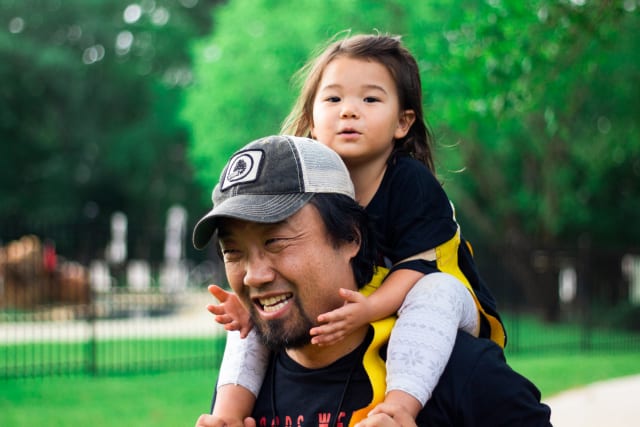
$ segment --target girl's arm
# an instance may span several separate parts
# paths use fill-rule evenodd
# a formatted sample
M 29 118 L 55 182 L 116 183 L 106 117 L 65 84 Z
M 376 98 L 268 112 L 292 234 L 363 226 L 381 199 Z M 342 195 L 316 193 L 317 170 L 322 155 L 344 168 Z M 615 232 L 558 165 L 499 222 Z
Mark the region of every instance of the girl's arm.
M 226 291 L 212 284 L 208 289 L 211 294 L 218 299 L 219 305 L 208 305 L 207 309 L 216 315 L 216 320 L 223 325 L 229 331 L 237 331 L 228 333 L 226 343 L 225 350 L 219 371 L 215 401 L 212 410 L 213 418 L 224 425 L 231 427 L 242 426 L 243 420 L 251 415 L 255 401 L 265 375 L 269 351 L 262 345 L 255 332 L 250 329 L 252 325 L 247 311 L 235 294 Z
M 243 427 L 243 422 L 245 418 L 250 416 L 254 406 L 256 398 L 249 390 L 241 386 L 231 384 L 227 384 L 218 388 L 216 394 L 216 399 L 212 413 L 213 416 L 218 420 L 216 425 L 222 427 Z
M 310 330 L 313 344 L 324 345 L 329 345 L 339 341 L 351 332 L 361 326 L 389 316 L 397 312 L 407 294 L 413 286 L 424 274 L 413 270 L 405 269 L 399 269 L 389 274 L 377 290 L 367 297 L 357 292 L 344 289 L 340 289 L 340 295 L 345 301 L 345 305 L 341 308 L 319 315 L 317 321 L 323 324 Z
M 415 418 L 431 395 L 448 361 L 459 328 L 473 335 L 478 336 L 479 320 L 478 313 L 474 300 L 464 284 L 453 276 L 443 273 L 432 273 L 427 275 L 411 270 L 400 269 L 390 274 L 379 288 L 367 298 L 356 292 L 342 292 L 346 302 L 344 307 L 322 315 L 318 319 L 332 319 L 331 323 L 312 329 L 312 336 L 315 331 L 326 332 L 325 336 L 314 336 L 313 340 L 324 342 L 342 339 L 347 328 L 369 322 L 363 319 L 377 320 L 376 315 L 384 317 L 397 311 L 399 318 L 393 330 L 389 345 L 387 367 L 387 392 L 384 403 L 399 407 Z M 386 411 L 382 407 L 374 409 L 372 414 Z

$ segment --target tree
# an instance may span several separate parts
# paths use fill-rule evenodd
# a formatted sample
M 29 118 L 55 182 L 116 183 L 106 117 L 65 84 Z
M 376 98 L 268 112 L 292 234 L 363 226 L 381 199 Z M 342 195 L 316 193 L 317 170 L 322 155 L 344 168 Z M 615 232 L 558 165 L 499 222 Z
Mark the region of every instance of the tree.
M 182 91 L 192 80 L 186 41 L 209 30 L 213 1 L 193 0 L 141 2 L 94 0 L 48 1 L 44 0 L 0 1 L 1 20 L 0 45 L 0 139 L 0 222 L 24 232 L 46 225 L 50 229 L 81 222 L 106 223 L 113 211 L 120 210 L 129 214 L 129 222 L 139 237 L 131 252 L 149 256 L 151 242 L 164 225 L 166 209 L 172 204 L 181 203 L 199 214 L 204 209 L 197 196 L 200 192 L 193 184 L 190 166 L 186 160 L 187 130 L 177 115 L 182 99 Z
M 611 2 L 540 2 L 482 2 L 477 8 L 465 7 L 450 15 L 444 32 L 449 55 L 435 71 L 437 83 L 431 87 L 431 105 L 437 117 L 439 133 L 449 142 L 457 145 L 455 151 L 442 153 L 451 170 L 464 169 L 464 174 L 450 174 L 449 190 L 460 210 L 463 223 L 475 226 L 477 235 L 488 244 L 517 279 L 530 301 L 543 301 L 550 318 L 557 316 L 557 279 L 552 276 L 540 282 L 534 271 L 553 273 L 553 266 L 536 265 L 530 254 L 537 249 L 565 247 L 589 250 L 589 246 L 638 248 L 640 229 L 628 226 L 640 219 L 640 188 L 636 183 L 640 177 L 640 130 L 635 117 L 640 109 L 640 87 L 631 83 L 638 74 L 640 64 L 631 53 L 639 48 L 639 37 L 630 29 L 638 25 L 638 12 L 633 8 Z M 590 277 L 591 281 L 608 287 L 614 279 L 610 276 L 602 278 Z M 422 56 L 429 58 L 445 49 L 423 50 Z
M 318 46 L 329 38 L 348 29 L 368 32 L 380 25 L 392 31 L 400 30 L 400 26 L 390 25 L 389 10 L 393 10 L 397 2 L 360 1 L 322 1 L 304 0 L 295 2 L 262 0 L 254 1 L 236 0 L 214 9 L 216 31 L 194 44 L 194 84 L 189 88 L 183 116 L 191 124 L 192 140 L 189 151 L 197 178 L 204 188 L 211 189 L 216 182 L 227 158 L 237 149 L 253 139 L 278 132 L 280 125 L 292 104 L 296 94 L 291 77 L 304 63 Z
M 230 153 L 255 137 L 277 132 L 296 94 L 289 77 L 309 58 L 317 46 L 345 28 L 358 32 L 382 31 L 402 35 L 421 65 L 427 116 L 438 138 L 437 161 L 439 174 L 456 206 L 465 231 L 500 254 L 510 247 L 503 261 L 534 302 L 542 295 L 555 299 L 555 282 L 534 283 L 534 268 L 529 257 L 532 249 L 591 241 L 604 245 L 638 248 L 640 229 L 632 225 L 640 221 L 640 138 L 637 118 L 640 107 L 639 65 L 637 61 L 639 13 L 636 2 L 603 2 L 533 0 L 473 1 L 359 1 L 295 2 L 234 0 L 216 9 L 214 33 L 198 42 L 194 50 L 195 82 L 189 90 L 184 115 L 193 127 L 190 155 L 200 182 L 210 189 Z

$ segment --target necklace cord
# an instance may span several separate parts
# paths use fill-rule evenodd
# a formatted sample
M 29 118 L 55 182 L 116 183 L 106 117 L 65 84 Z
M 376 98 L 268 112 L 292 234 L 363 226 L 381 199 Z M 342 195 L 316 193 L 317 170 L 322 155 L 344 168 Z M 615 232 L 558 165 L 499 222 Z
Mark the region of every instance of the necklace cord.
M 338 418 L 343 405 L 346 394 L 354 374 L 357 367 L 361 365 L 363 356 L 368 346 L 369 345 L 361 345 L 356 359 L 352 364 L 346 381 L 342 391 L 341 396 L 336 409 L 335 414 L 331 423 L 331 427 L 336 427 Z M 271 379 L 271 398 L 272 420 L 272 424 L 276 419 L 276 405 L 275 398 L 276 392 L 275 379 L 275 369 L 280 357 L 280 352 L 276 352 L 274 359 L 271 365 L 270 373 Z

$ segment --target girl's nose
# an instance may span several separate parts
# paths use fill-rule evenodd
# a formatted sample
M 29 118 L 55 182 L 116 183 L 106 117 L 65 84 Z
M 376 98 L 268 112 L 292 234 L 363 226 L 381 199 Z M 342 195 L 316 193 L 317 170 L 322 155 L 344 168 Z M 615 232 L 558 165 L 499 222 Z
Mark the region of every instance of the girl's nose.
M 340 117 L 343 118 L 357 118 L 358 116 L 357 110 L 351 104 L 347 103 L 345 103 L 342 107 L 340 113 Z

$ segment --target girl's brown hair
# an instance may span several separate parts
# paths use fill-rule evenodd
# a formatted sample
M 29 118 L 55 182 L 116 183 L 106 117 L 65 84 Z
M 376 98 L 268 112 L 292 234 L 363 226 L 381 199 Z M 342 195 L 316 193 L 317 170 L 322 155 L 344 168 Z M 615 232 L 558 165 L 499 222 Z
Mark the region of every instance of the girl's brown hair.
M 381 35 L 355 35 L 331 43 L 321 53 L 299 70 L 295 78 L 303 82 L 300 93 L 292 110 L 282 125 L 282 133 L 310 137 L 314 99 L 325 68 L 334 59 L 341 56 L 352 58 L 373 60 L 383 65 L 388 69 L 396 83 L 401 110 L 413 110 L 416 116 L 415 121 L 406 136 L 394 142 L 394 153 L 405 152 L 427 165 L 430 170 L 435 173 L 431 147 L 433 137 L 423 116 L 422 91 L 419 69 L 415 58 L 402 44 L 399 36 Z

